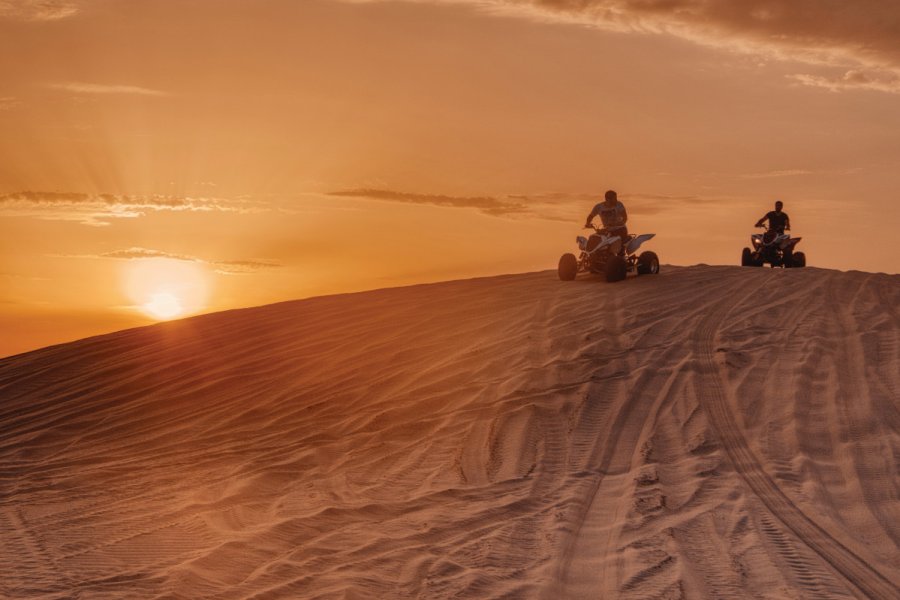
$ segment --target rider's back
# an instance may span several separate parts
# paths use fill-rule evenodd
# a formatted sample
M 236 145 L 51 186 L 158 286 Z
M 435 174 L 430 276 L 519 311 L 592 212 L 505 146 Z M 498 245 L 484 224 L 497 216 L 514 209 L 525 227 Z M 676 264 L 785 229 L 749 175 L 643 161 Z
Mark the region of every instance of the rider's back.
M 611 229 L 623 227 L 626 221 L 626 211 L 623 203 L 617 200 L 614 206 L 609 206 L 606 202 L 602 202 L 596 205 L 594 209 L 595 213 L 599 214 L 601 220 L 604 228 Z
M 789 221 L 788 215 L 782 211 L 783 212 L 771 211 L 766 214 L 763 220 L 768 220 L 770 230 L 771 229 L 780 232 L 784 231 L 786 226 Z

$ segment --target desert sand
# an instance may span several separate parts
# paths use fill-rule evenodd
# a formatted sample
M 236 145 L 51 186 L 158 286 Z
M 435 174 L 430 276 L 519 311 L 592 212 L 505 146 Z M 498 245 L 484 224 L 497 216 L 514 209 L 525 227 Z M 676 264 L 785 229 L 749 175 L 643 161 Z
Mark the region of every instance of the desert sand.
M 0 360 L 0 596 L 14 598 L 900 598 L 900 276 L 821 270 L 746 269 L 700 265 L 610 284 L 586 278 L 563 284 L 549 271 L 315 298 L 213 314 L 91 338 Z

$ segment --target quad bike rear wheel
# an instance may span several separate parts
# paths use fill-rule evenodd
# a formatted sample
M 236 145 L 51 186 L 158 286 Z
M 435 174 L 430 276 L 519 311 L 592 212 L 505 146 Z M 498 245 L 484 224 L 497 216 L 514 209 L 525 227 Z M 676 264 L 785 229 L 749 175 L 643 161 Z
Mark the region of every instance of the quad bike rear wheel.
M 639 255 L 637 263 L 637 272 L 639 275 L 650 274 L 658 274 L 660 269 L 658 256 L 653 251 L 646 251 Z
M 806 266 L 806 258 L 804 252 L 795 252 L 792 256 L 792 266 L 795 268 L 801 268 Z
M 608 282 L 614 282 L 624 280 L 627 274 L 627 265 L 623 256 L 615 255 L 609 258 L 606 264 L 605 273 L 607 283 Z
M 565 281 L 570 281 L 575 279 L 578 270 L 577 259 L 574 255 L 575 254 L 567 253 L 561 256 L 558 265 L 558 275 L 560 280 Z
M 781 262 L 781 266 L 784 268 L 792 268 L 795 266 L 793 258 L 793 254 L 792 249 L 789 249 L 784 251 Z

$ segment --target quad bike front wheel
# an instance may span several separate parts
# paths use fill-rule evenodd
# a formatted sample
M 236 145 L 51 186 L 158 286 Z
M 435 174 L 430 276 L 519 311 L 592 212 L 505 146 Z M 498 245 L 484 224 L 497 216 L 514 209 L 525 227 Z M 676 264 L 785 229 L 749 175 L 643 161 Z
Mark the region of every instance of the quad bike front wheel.
M 804 252 L 795 252 L 792 256 L 792 266 L 795 268 L 801 268 L 806 266 L 806 258 Z
M 745 247 L 742 252 L 741 264 L 742 266 L 759 267 L 763 266 L 764 261 L 761 257 L 756 259 L 754 257 L 752 252 L 749 248 Z
M 637 263 L 637 272 L 639 275 L 650 274 L 658 274 L 660 269 L 658 256 L 653 251 L 646 251 L 639 255 Z
M 741 262 L 741 266 L 753 266 L 753 259 L 751 250 L 749 248 L 745 247 L 742 252 Z
M 558 265 L 558 275 L 560 280 L 565 281 L 570 281 L 575 279 L 578 270 L 577 259 L 574 255 L 575 254 L 567 253 L 561 256 Z
M 605 273 L 607 283 L 608 282 L 614 282 L 624 280 L 627 274 L 627 264 L 623 256 L 615 255 L 609 258 L 606 264 Z

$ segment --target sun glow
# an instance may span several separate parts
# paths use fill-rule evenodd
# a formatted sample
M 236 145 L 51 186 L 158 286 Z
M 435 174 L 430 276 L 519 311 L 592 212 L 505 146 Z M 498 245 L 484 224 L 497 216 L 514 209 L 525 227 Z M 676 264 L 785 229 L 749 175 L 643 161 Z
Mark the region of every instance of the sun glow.
M 149 302 L 142 305 L 142 309 L 147 313 L 161 320 L 165 320 L 173 318 L 182 314 L 183 310 L 181 303 L 175 296 L 169 293 L 162 292 L 153 294 Z
M 198 312 L 205 308 L 209 289 L 209 275 L 203 265 L 191 262 L 160 258 L 129 261 L 123 272 L 123 284 L 126 292 L 136 308 L 148 316 L 158 320 L 168 320 Z

